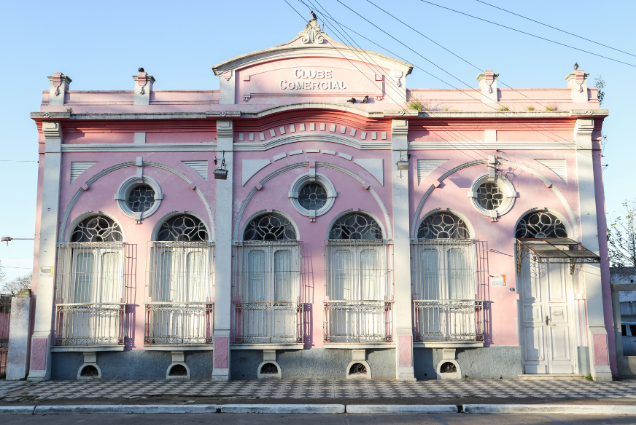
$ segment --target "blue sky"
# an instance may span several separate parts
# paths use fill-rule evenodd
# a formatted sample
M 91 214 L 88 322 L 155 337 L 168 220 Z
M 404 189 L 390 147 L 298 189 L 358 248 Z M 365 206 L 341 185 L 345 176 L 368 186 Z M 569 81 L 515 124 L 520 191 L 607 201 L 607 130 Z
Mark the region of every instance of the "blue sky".
M 140 3 L 117 1 L 102 2 L 64 1 L 55 3 L 40 1 L 4 3 L 0 27 L 1 58 L 4 72 L 0 105 L 0 160 L 37 161 L 37 131 L 28 113 L 39 110 L 42 91 L 48 89 L 47 75 L 60 71 L 72 78 L 71 90 L 133 90 L 132 75 L 141 65 L 156 78 L 155 90 L 218 89 L 218 80 L 211 71 L 212 65 L 235 56 L 289 41 L 306 23 L 282 0 L 254 1 L 157 1 Z M 500 80 L 515 88 L 566 87 L 564 79 L 576 61 L 590 76 L 591 83 L 600 74 L 607 83 L 604 107 L 611 110 L 603 128 L 608 141 L 604 161 L 608 166 L 604 173 L 608 212 L 619 212 L 624 199 L 636 199 L 636 193 L 624 181 L 636 155 L 632 125 L 636 102 L 636 68 L 539 40 L 441 9 L 417 0 L 373 0 L 379 5 L 458 55 L 483 69 L 492 69 L 500 74 Z M 486 0 L 491 3 L 562 29 L 636 55 L 636 27 L 633 23 L 636 1 L 603 2 L 582 0 L 577 2 L 537 0 L 531 2 Z M 0 234 L 16 237 L 32 237 L 34 232 L 37 164 L 30 162 L 0 162 Z M 416 51 L 463 81 L 476 88 L 476 70 L 383 13 L 365 0 L 342 1 Z M 473 0 L 430 0 L 437 3 L 548 38 L 636 65 L 636 57 L 623 54 L 515 17 Z M 334 0 L 320 0 L 318 4 L 339 21 L 420 67 L 456 85 L 462 85 L 360 18 Z M 15 242 L 0 247 L 0 259 L 8 279 L 27 273 L 32 260 L 33 242 Z M 450 88 L 416 68 L 407 81 L 410 88 Z M 353 34 L 353 38 L 365 48 L 390 54 Z M 309 18 L 308 9 L 297 0 L 288 0 L 304 17 Z M 327 25 L 326 32 L 336 39 L 340 37 Z

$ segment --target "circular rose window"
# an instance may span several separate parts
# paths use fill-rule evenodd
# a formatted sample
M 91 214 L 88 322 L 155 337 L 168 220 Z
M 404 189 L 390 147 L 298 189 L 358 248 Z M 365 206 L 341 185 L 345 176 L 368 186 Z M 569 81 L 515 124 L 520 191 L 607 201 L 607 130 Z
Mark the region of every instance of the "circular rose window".
M 145 212 L 151 209 L 155 202 L 155 193 L 152 187 L 146 184 L 134 187 L 131 191 L 128 200 L 128 204 L 130 208 L 133 212 Z

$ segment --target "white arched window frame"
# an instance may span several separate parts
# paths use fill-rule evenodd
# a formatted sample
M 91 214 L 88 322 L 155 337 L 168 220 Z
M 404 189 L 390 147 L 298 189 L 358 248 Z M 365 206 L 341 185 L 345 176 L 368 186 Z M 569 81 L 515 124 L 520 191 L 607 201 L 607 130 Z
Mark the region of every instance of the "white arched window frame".
M 234 289 L 235 327 L 234 343 L 246 345 L 272 344 L 281 345 L 298 345 L 303 343 L 302 314 L 303 306 L 301 298 L 301 243 L 296 239 L 297 235 L 295 227 L 287 217 L 277 212 L 258 215 L 249 220 L 244 230 L 244 240 L 238 244 L 236 259 L 238 269 Z
M 325 312 L 325 343 L 330 344 L 351 343 L 360 344 L 392 342 L 392 308 L 393 296 L 392 273 L 388 266 L 392 247 L 383 237 L 382 229 L 374 217 L 364 212 L 348 212 L 337 218 L 331 226 L 326 247 L 326 298 L 324 302 Z
M 444 344 L 470 343 L 483 344 L 483 300 L 478 299 L 477 274 L 477 251 L 475 243 L 470 237 L 471 226 L 458 214 L 448 211 L 439 210 L 427 215 L 422 221 L 418 229 L 418 238 L 412 242 L 412 294 L 414 306 L 414 324 L 417 342 Z
M 146 331 L 144 344 L 159 349 L 174 349 L 175 345 L 196 345 L 210 348 L 213 340 L 213 322 L 214 290 L 213 267 L 214 257 L 213 245 L 209 240 L 206 225 L 197 217 L 188 213 L 170 215 L 164 220 L 155 231 L 157 241 L 150 242 L 149 281 L 148 294 L 149 300 L 146 304 Z
M 126 265 L 126 251 L 130 247 L 122 242 L 123 237 L 120 226 L 110 218 L 101 214 L 84 216 L 78 221 L 71 234 L 71 242 L 59 243 L 56 289 L 56 310 L 55 345 L 59 347 L 70 346 L 115 346 L 123 344 L 125 329 L 124 311 L 125 307 L 124 272 Z

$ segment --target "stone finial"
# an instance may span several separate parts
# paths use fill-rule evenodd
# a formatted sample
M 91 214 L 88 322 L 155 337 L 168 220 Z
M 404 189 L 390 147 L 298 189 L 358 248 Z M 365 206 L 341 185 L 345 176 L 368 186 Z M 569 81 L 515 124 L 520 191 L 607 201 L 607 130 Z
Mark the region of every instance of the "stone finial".
M 144 68 L 139 68 L 138 74 L 132 76 L 135 81 L 134 96 L 134 105 L 149 105 L 150 99 L 150 94 L 152 90 L 153 84 L 155 81 L 154 77 L 145 72 Z
M 325 42 L 324 35 L 326 35 L 322 30 L 317 20 L 317 17 L 313 11 L 311 11 L 311 18 L 308 22 L 304 30 L 299 34 L 302 36 L 301 41 L 304 44 L 324 44 Z
M 65 101 L 65 95 L 69 90 L 69 86 L 72 81 L 69 77 L 60 72 L 56 72 L 49 76 L 47 76 L 50 82 L 49 105 L 64 105 Z
M 577 65 L 572 73 L 568 74 L 565 78 L 567 82 L 568 86 L 571 90 L 572 99 L 573 103 L 588 103 L 587 77 L 589 76 L 589 73 L 585 73 L 583 70 L 579 70 Z
M 491 70 L 487 70 L 477 76 L 482 97 L 482 103 L 498 103 L 497 79 L 499 74 L 495 73 Z

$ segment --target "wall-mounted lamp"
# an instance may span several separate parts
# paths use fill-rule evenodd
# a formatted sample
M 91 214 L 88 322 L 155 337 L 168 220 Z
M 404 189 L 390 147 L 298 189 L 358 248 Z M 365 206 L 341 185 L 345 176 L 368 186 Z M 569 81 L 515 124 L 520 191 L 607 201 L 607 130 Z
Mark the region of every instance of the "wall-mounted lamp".
M 220 165 L 214 172 L 214 178 L 216 179 L 227 180 L 228 172 L 226 168 L 226 164 L 224 154 L 224 150 L 223 152 L 223 157 Z M 214 162 L 216 166 L 218 162 L 218 161 L 216 157 L 215 157 Z

